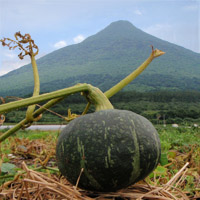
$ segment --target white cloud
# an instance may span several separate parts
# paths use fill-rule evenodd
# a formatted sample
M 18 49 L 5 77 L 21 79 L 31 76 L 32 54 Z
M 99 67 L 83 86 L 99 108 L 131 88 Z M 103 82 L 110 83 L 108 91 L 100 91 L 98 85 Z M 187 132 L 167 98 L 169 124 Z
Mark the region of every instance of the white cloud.
M 169 40 L 169 38 L 172 39 L 176 39 L 173 37 L 175 37 L 172 25 L 166 24 L 157 24 L 150 26 L 143 29 L 146 32 L 150 34 L 165 40 Z
M 141 17 L 142 13 L 139 9 L 135 9 L 137 10 L 134 10 L 134 14 L 139 15 L 140 15 Z
M 197 11 L 199 9 L 199 5 L 197 4 L 193 4 L 185 6 L 182 8 L 184 11 Z
M 54 44 L 54 47 L 57 49 L 67 46 L 67 42 L 63 40 L 60 41 Z
M 0 76 L 5 74 L 11 71 L 21 67 L 22 66 L 27 64 L 30 63 L 30 59 L 29 56 L 24 57 L 24 59 L 22 60 L 19 59 L 18 54 L 13 51 L 11 51 L 7 49 L 1 48 L 1 52 L 0 50 L 3 59 L 2 60 L 0 64 L 1 68 L 0 66 Z
M 6 53 L 4 54 L 6 58 L 7 57 L 11 59 L 13 59 L 17 57 L 17 55 L 11 52 L 10 53 Z
M 23 60 L 20 60 L 18 56 L 13 52 L 8 50 L 8 51 L 6 50 L 2 50 L 1 52 L 4 57 L 0 64 L 0 76 L 1 76 L 8 73 L 9 72 L 19 68 L 30 63 L 31 61 L 29 56 L 25 56 Z M 35 59 L 38 59 L 44 56 L 45 55 L 47 54 L 45 53 L 41 53 L 35 57 L 37 58 Z
M 181 46 L 196 52 L 199 52 L 199 46 L 198 41 L 197 43 L 199 37 L 198 32 L 198 27 L 192 25 L 187 25 L 187 30 L 185 24 L 155 24 L 153 25 L 142 29 L 142 30 L 150 34 L 159 38 L 170 42 Z
M 75 44 L 82 42 L 85 38 L 83 35 L 79 35 L 73 38 L 74 43 L 77 43 Z
M 30 58 L 26 58 L 26 56 L 23 60 L 15 59 L 6 60 L 2 61 L 0 72 L 0 76 L 5 74 L 9 72 L 19 68 L 25 65 L 30 63 Z

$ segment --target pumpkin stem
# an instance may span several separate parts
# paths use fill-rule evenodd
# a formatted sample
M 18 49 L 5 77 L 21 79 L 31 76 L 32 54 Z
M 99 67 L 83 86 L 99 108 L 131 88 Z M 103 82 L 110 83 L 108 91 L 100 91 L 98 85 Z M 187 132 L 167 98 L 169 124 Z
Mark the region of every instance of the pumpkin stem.
M 99 88 L 95 87 L 94 87 L 91 85 L 90 84 L 90 89 L 88 94 L 86 94 L 86 97 L 89 103 L 91 103 L 95 106 L 96 110 L 97 111 L 109 109 L 113 109 L 113 107 L 111 103 L 105 95 Z

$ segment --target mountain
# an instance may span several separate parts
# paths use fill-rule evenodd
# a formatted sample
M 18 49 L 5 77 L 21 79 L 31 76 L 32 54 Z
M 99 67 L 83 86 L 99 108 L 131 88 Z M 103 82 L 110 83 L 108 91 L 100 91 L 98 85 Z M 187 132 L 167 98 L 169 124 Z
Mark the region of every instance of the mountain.
M 127 21 L 118 21 L 112 23 L 104 29 L 96 34 L 89 37 L 82 42 L 78 44 L 68 46 L 55 51 L 37 60 L 41 84 L 41 92 L 46 92 L 68 87 L 78 83 L 86 82 L 98 87 L 104 91 L 112 86 L 139 66 L 151 53 L 151 45 L 161 50 L 166 52 L 166 54 L 153 60 L 146 70 L 129 85 L 124 89 L 127 90 L 148 91 L 165 89 L 170 90 L 196 90 L 200 91 L 200 54 L 191 51 L 179 46 L 160 39 L 148 34 L 137 28 Z M 0 77 L 0 92 L 1 96 L 12 95 L 21 96 L 32 93 L 33 89 L 33 78 L 31 65 L 29 64 Z

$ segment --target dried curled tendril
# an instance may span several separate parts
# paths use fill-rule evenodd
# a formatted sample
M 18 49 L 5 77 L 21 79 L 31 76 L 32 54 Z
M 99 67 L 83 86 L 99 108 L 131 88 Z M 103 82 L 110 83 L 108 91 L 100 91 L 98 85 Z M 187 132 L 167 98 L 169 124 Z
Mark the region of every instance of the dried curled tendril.
M 15 35 L 14 34 L 16 40 L 13 40 L 9 38 L 5 38 L 0 40 L 0 41 L 2 44 L 2 46 L 8 46 L 10 50 L 13 50 L 18 47 L 19 50 L 21 51 L 19 55 L 17 56 L 21 59 L 23 59 L 25 55 L 35 56 L 37 55 L 39 50 L 37 45 L 35 45 L 34 40 L 32 40 L 30 35 L 28 34 L 23 35 L 19 32 L 16 32 Z M 28 45 L 24 47 L 25 44 L 29 44 Z M 33 49 L 35 49 L 35 53 L 34 51 Z

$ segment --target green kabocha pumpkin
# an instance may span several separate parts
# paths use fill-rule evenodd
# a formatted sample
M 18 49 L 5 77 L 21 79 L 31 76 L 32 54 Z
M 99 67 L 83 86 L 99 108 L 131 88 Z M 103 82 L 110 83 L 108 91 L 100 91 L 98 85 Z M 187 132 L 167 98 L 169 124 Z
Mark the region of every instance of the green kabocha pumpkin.
M 137 114 L 130 111 L 113 109 L 104 110 L 82 116 L 69 123 L 62 131 L 58 139 L 56 151 L 57 164 L 60 171 L 72 185 L 76 183 L 82 168 L 84 169 L 79 182 L 79 187 L 87 190 L 98 191 L 115 191 L 124 188 L 145 178 L 157 165 L 159 161 L 161 152 L 160 147 L 160 141 L 157 132 L 151 123 L 145 118 Z

